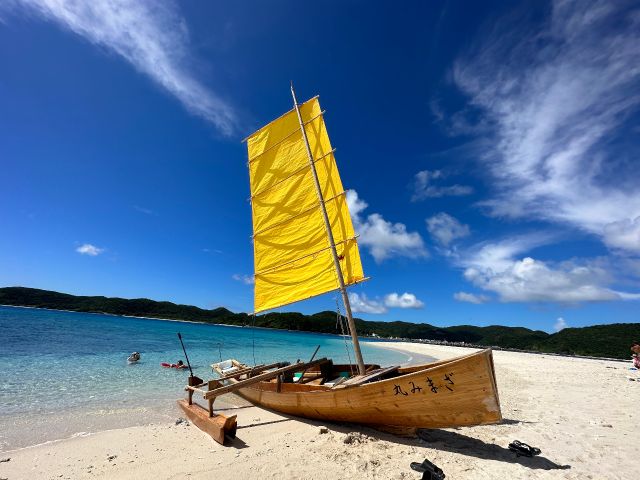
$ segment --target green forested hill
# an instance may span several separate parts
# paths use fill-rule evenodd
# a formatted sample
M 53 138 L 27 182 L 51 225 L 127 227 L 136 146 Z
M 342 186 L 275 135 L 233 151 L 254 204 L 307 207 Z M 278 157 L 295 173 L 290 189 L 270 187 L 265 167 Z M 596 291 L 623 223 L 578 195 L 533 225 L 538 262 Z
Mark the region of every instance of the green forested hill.
M 482 327 L 466 325 L 450 327 L 437 327 L 432 325 L 401 322 L 366 321 L 355 319 L 359 335 L 375 335 L 386 338 L 394 337 L 468 343 L 478 345 L 553 353 L 620 358 L 629 358 L 629 348 L 631 341 L 640 340 L 640 323 L 600 325 L 580 328 L 567 328 L 554 334 L 517 327 L 494 326 Z M 235 325 L 254 325 L 258 327 L 325 333 L 340 333 L 336 326 L 336 313 L 327 311 L 309 315 L 298 313 L 270 313 L 258 316 L 254 319 L 245 313 L 234 313 L 222 307 L 211 310 L 206 310 L 193 306 L 143 299 L 127 299 L 98 296 L 77 296 L 44 290 L 20 287 L 0 288 L 0 304 L 88 312 L 98 312 L 119 315 L 141 316 Z

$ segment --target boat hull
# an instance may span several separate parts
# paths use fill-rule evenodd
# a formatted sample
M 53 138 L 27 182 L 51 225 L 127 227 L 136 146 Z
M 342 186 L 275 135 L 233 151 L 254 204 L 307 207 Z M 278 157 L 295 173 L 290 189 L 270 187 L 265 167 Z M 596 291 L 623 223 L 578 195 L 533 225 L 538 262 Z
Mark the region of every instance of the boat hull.
M 502 420 L 500 405 L 493 365 L 492 351 L 488 349 L 466 356 L 429 364 L 398 369 L 400 376 L 358 385 L 331 388 L 318 385 L 277 384 L 273 382 L 262 382 L 240 389 L 236 393 L 256 405 L 286 414 L 320 420 L 378 425 L 424 428 L 439 428 L 497 423 Z

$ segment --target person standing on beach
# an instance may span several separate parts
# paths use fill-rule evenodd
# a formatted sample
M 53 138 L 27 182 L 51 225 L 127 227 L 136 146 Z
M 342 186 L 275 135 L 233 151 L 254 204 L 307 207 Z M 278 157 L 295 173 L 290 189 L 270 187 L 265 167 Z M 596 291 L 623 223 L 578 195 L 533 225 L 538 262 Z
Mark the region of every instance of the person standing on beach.
M 633 362 L 634 367 L 640 370 L 640 344 L 637 342 L 633 342 L 632 346 L 631 347 Z

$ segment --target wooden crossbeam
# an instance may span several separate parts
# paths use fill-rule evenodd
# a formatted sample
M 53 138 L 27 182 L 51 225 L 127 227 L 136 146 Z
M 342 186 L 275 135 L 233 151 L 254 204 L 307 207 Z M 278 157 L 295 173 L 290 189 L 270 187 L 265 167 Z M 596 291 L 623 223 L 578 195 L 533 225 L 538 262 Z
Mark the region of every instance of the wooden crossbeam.
M 223 374 L 222 371 L 212 366 L 212 369 L 216 370 L 221 376 L 219 379 L 221 380 L 225 380 L 229 378 L 233 378 L 238 376 L 252 371 L 252 369 L 261 369 L 262 367 L 266 367 L 263 363 L 254 367 L 249 367 L 237 368 L 234 372 Z
M 231 392 L 262 381 L 272 379 L 284 373 L 301 369 L 305 369 L 326 362 L 326 357 L 312 362 L 304 363 L 302 362 L 280 368 L 243 380 L 238 381 L 230 385 L 216 388 L 205 393 L 203 398 L 209 400 L 221 395 Z
M 384 375 L 395 372 L 399 369 L 399 366 L 392 366 L 380 369 L 372 371 L 365 375 L 361 376 L 356 376 L 349 379 L 341 383 L 340 386 L 343 387 L 359 385 L 381 377 Z
M 276 368 L 280 368 L 286 366 L 288 366 L 288 362 L 277 362 L 272 364 L 264 365 L 264 364 L 253 367 L 248 367 L 240 369 L 235 372 L 224 375 L 216 380 L 225 380 L 233 378 L 246 374 L 251 374 L 251 375 L 262 372 L 269 369 Z

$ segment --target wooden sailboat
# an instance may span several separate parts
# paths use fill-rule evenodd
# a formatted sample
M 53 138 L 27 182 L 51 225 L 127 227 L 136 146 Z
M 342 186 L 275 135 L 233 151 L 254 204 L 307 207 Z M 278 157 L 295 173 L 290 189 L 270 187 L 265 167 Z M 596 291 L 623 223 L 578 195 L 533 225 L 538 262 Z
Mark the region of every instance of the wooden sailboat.
M 437 428 L 496 423 L 502 420 L 491 349 L 431 364 L 407 367 L 393 366 L 384 368 L 364 363 L 346 288 L 365 280 L 351 218 L 318 98 L 299 104 L 292 86 L 294 108 L 247 138 L 252 207 L 255 278 L 255 314 L 336 290 L 341 292 L 357 365 L 337 365 L 325 358 L 297 364 L 248 365 L 232 360 L 211 365 L 221 378 L 206 383 L 196 378 L 186 388 L 190 397 L 181 404 L 189 416 L 193 409 L 192 396 L 197 391 L 209 402 L 209 423 L 203 422 L 217 441 L 235 433 L 235 421 L 213 413 L 213 401 L 220 395 L 233 392 L 257 405 L 284 413 L 308 418 L 397 427 Z M 206 410 L 202 409 L 198 417 L 200 424 Z

